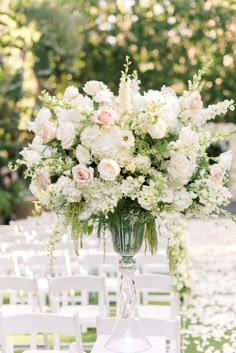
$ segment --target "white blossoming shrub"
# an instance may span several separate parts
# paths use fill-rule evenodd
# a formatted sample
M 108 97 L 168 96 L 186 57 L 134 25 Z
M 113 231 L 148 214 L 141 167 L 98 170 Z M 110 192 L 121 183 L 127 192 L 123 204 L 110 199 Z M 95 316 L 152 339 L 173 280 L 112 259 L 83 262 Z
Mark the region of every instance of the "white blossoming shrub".
M 156 217 L 175 213 L 190 216 L 210 216 L 224 212 L 219 207 L 228 203 L 231 196 L 226 184 L 232 156 L 230 150 L 214 160 L 207 155 L 206 150 L 210 143 L 218 138 L 225 138 L 227 134 L 222 133 L 215 137 L 210 135 L 207 126 L 208 120 L 234 109 L 233 101 L 225 101 L 205 108 L 200 92 L 202 87 L 200 80 L 204 70 L 200 71 L 189 84 L 189 89 L 179 98 L 172 88 L 163 87 L 160 91 L 156 90 L 141 93 L 137 74 L 128 74 L 128 60 L 120 80 L 119 95 L 115 96 L 103 82 L 93 81 L 86 82 L 82 93 L 75 87 L 71 86 L 66 89 L 62 101 L 43 92 L 41 99 L 47 107 L 40 110 L 34 122 L 30 123 L 29 127 L 35 134 L 33 142 L 21 152 L 23 159 L 18 164 L 26 164 L 27 170 L 25 175 L 31 178 L 30 189 L 44 208 L 54 210 L 62 215 L 72 227 L 74 238 L 90 231 L 96 222 L 105 221 L 119 209 L 135 214 L 140 222 L 145 222 L 154 227 Z M 146 235 L 148 240 L 156 236 L 155 232 Z

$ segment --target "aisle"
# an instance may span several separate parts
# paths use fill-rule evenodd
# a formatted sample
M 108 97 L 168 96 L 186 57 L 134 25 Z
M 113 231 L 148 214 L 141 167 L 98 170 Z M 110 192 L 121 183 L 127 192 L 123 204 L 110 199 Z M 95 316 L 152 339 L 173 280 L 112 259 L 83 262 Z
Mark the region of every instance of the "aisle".
M 236 244 L 236 226 L 231 222 L 227 222 L 228 228 L 226 229 L 222 224 L 218 226 L 206 221 L 194 220 L 188 221 L 188 245 L 192 264 L 193 286 L 193 298 L 189 304 L 191 306 L 184 310 L 185 323 L 188 327 L 182 331 L 185 336 L 186 353 L 204 352 L 205 353 L 236 353 Z

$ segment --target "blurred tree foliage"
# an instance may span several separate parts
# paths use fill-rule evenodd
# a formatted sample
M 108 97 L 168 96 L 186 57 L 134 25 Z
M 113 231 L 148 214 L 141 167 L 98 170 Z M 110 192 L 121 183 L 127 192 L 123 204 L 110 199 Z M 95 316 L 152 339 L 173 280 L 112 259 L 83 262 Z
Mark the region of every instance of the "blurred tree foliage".
M 141 0 L 2 0 L 0 6 L 0 93 L 0 214 L 10 209 L 3 201 L 2 193 L 13 195 L 11 188 L 17 180 L 9 182 L 4 176 L 11 178 L 6 168 L 7 164 L 18 156 L 19 151 L 31 136 L 25 132 L 26 124 L 40 107 L 37 97 L 42 89 L 46 89 L 51 93 L 61 93 L 66 86 L 73 84 L 81 88 L 86 81 L 92 79 L 104 81 L 116 92 L 125 56 L 129 55 L 133 63 L 131 69 L 137 69 L 144 90 L 151 88 L 158 89 L 163 85 L 172 86 L 180 93 L 186 86 L 188 80 L 201 67 L 212 58 L 215 64 L 205 77 L 206 83 L 203 93 L 205 104 L 213 103 L 219 100 L 232 98 L 236 78 L 235 63 L 236 48 L 233 39 L 235 28 L 233 17 L 236 7 L 233 0 Z M 236 121 L 233 112 L 227 116 L 227 121 Z

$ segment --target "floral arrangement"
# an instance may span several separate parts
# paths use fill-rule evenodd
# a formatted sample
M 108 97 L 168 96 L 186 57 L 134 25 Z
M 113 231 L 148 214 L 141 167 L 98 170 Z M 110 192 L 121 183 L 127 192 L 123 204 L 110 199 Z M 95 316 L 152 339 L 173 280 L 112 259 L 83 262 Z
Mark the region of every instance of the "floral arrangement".
M 228 203 L 231 195 L 226 185 L 228 179 L 227 174 L 230 168 L 232 156 L 230 150 L 215 158 L 209 157 L 206 150 L 211 143 L 224 138 L 235 132 L 219 132 L 212 136 L 207 127 L 207 122 L 222 114 L 234 109 L 233 100 L 227 100 L 204 108 L 200 93 L 203 87 L 200 79 L 208 67 L 199 71 L 189 83 L 188 90 L 184 91 L 182 96 L 178 97 L 173 89 L 165 86 L 158 90 L 150 90 L 141 94 L 137 73 L 129 74 L 129 58 L 121 75 L 118 95 L 116 97 L 103 82 L 91 81 L 85 83 L 82 94 L 75 86 L 69 86 L 65 91 L 62 99 L 51 97 L 46 91 L 42 92 L 41 100 L 46 106 L 39 111 L 35 120 L 29 124 L 29 129 L 35 133 L 32 143 L 21 152 L 23 159 L 17 161 L 16 167 L 26 163 L 26 176 L 31 178 L 30 190 L 37 198 L 43 209 L 54 210 L 62 216 L 62 223 L 71 226 L 72 236 L 76 244 L 82 240 L 82 236 L 93 231 L 93 227 L 98 225 L 99 235 L 113 221 L 119 212 L 125 212 L 135 222 L 146 223 L 145 240 L 154 253 L 157 246 L 157 228 L 154 221 L 157 217 L 168 219 L 170 215 L 178 214 L 203 217 L 221 215 L 234 217 L 219 207 Z M 55 234 L 59 235 L 61 222 Z

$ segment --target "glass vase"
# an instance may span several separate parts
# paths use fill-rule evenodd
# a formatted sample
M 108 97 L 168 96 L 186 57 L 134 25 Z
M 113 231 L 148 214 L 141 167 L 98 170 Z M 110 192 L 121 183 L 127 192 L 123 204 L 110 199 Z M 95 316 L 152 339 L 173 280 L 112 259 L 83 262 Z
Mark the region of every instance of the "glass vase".
M 135 260 L 133 257 L 140 249 L 142 245 L 145 229 L 145 224 L 132 223 L 127 216 L 120 214 L 116 218 L 116 222 L 110 223 L 110 227 L 114 249 L 121 257 L 119 264 L 119 268 L 121 276 L 120 289 L 116 320 L 111 335 L 105 344 L 105 348 L 113 352 L 120 353 L 135 353 L 144 352 L 150 349 L 151 345 L 143 333 L 137 307 L 137 302 L 134 278 L 135 268 Z

